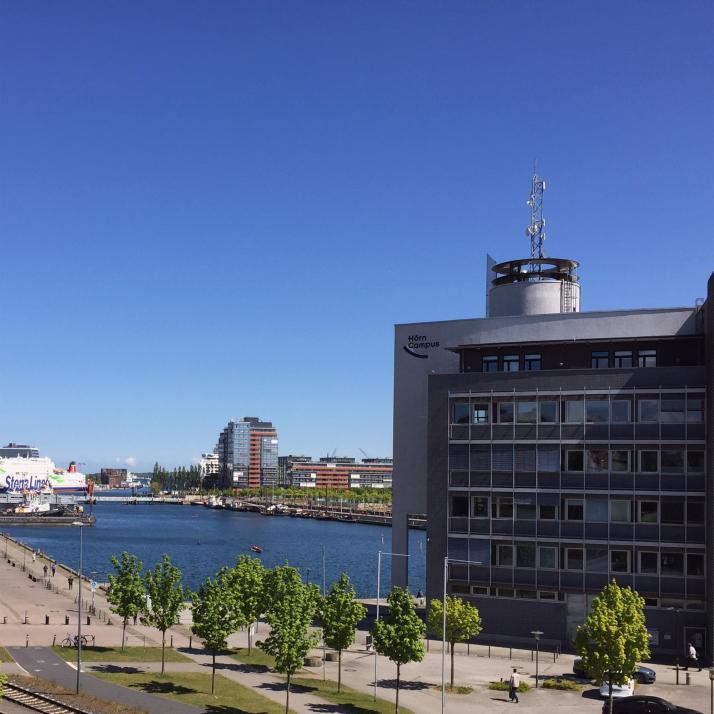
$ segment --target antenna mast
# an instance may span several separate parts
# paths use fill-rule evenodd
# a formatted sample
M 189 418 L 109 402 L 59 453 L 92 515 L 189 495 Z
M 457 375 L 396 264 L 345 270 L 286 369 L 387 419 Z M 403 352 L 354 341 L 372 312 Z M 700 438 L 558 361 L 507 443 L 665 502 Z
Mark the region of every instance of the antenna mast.
M 537 162 L 535 162 L 531 185 L 531 192 L 527 204 L 530 208 L 531 212 L 531 221 L 526 230 L 526 234 L 530 239 L 530 256 L 532 260 L 543 258 L 543 242 L 545 239 L 545 220 L 543 216 L 543 197 L 545 189 L 545 180 L 538 176 L 537 167 Z M 540 265 L 536 266 L 536 263 L 531 263 L 531 272 L 540 271 Z

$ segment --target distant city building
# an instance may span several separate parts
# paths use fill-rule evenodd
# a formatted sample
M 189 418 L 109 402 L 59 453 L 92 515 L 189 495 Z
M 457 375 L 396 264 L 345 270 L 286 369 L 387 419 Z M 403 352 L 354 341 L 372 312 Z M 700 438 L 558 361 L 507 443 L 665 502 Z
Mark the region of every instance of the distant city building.
M 212 452 L 214 453 L 206 453 L 202 454 L 199 467 L 202 482 L 206 478 L 220 474 L 221 470 L 221 467 L 218 453 Z
M 329 489 L 376 488 L 392 488 L 392 459 L 366 459 L 358 463 L 354 458 L 344 457 L 321 457 L 318 461 L 295 461 L 290 464 L 290 482 L 292 486 L 303 488 Z
M 141 488 L 150 486 L 153 474 L 150 472 L 139 473 L 127 472 L 125 483 L 125 486 Z
M 100 484 L 107 485 L 111 488 L 118 488 L 127 483 L 128 469 L 106 468 L 102 468 L 100 474 Z
M 35 447 L 27 445 L 10 442 L 4 447 L 0 447 L 0 458 L 10 458 L 23 457 L 28 458 L 30 457 L 35 458 L 39 457 L 39 450 Z
M 271 422 L 264 422 L 255 417 L 244 417 L 238 420 L 231 420 L 220 434 L 216 450 L 220 466 L 220 486 L 224 488 L 253 488 L 276 485 L 278 477 L 278 438 L 276 429 Z
M 312 461 L 312 457 L 303 455 L 278 456 L 278 474 L 277 485 L 284 486 L 291 486 L 291 471 L 293 463 L 309 463 Z

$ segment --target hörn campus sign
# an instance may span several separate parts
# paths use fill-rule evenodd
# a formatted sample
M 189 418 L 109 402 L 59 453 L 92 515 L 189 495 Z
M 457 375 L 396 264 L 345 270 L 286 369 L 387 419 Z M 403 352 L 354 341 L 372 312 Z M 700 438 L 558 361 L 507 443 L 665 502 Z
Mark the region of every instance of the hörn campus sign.
M 440 346 L 440 341 L 431 341 L 424 335 L 414 334 L 407 337 L 407 344 L 402 347 L 407 353 L 417 358 L 424 359 L 428 358 L 426 351 L 432 348 L 436 348 Z

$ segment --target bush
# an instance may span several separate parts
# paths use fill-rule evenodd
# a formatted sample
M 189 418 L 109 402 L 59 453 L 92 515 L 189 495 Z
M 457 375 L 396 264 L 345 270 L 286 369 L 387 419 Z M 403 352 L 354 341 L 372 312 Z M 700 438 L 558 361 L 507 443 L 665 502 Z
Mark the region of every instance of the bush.
M 569 679 L 565 679 L 558 677 L 554 678 L 550 678 L 543 681 L 542 688 L 570 691 L 582 691 L 583 686 Z
M 509 682 L 506 680 L 501 680 L 497 681 L 493 681 L 489 683 L 488 687 L 490 690 L 503 691 L 509 691 L 510 689 Z M 518 693 L 524 693 L 529 691 L 531 687 L 529 684 L 524 681 L 520 681 L 518 688 Z

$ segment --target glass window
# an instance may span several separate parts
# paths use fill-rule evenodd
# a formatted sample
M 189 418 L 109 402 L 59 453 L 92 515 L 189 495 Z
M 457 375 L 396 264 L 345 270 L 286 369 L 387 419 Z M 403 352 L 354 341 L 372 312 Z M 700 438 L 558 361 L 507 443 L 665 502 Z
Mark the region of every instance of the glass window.
M 611 419 L 612 423 L 628 423 L 631 421 L 630 414 L 630 408 L 631 402 L 628 400 L 613 400 L 611 403 Z
M 583 471 L 583 451 L 567 450 L 566 453 L 566 465 L 568 471 Z
M 684 555 L 681 553 L 661 553 L 661 575 L 684 575 Z
M 482 359 L 482 368 L 483 372 L 498 372 L 498 356 L 484 356 Z
M 497 588 L 496 591 L 498 597 L 513 598 L 515 591 L 510 588 Z
M 465 444 L 449 444 L 449 468 L 453 470 L 464 470 L 468 469 L 468 446 Z
M 657 363 L 656 350 L 638 350 L 638 367 L 655 367 Z
M 686 602 L 686 610 L 705 610 L 705 604 L 704 600 L 688 599 Z
M 612 522 L 630 522 L 632 519 L 632 501 L 628 499 L 614 499 L 610 501 L 610 518 Z
M 548 446 L 539 444 L 537 448 L 537 470 L 540 472 L 547 472 L 552 473 L 560 471 L 560 450 L 558 446 L 554 445 Z
M 633 365 L 633 355 L 632 351 L 615 351 L 614 356 L 614 368 L 631 368 Z
M 703 473 L 704 469 L 704 451 L 688 449 L 687 452 L 687 473 Z
M 591 572 L 608 572 L 608 552 L 607 548 L 602 549 L 596 548 L 586 548 L 586 571 Z
M 493 446 L 492 458 L 493 468 L 494 471 L 500 471 L 513 472 L 513 447 L 510 445 L 499 445 L 497 444 Z
M 596 351 L 592 352 L 591 359 L 591 368 L 596 369 L 609 368 L 609 352 L 605 351 Z
M 658 523 L 659 504 L 658 501 L 646 501 L 642 500 L 638 502 L 638 520 L 642 523 Z
M 490 446 L 475 444 L 470 444 L 470 467 L 471 471 L 490 471 L 491 467 L 491 451 Z
M 640 472 L 645 473 L 655 473 L 659 471 L 658 456 L 658 451 L 654 450 L 643 450 L 639 452 L 640 460 Z
M 489 508 L 489 501 L 488 497 L 475 496 L 472 500 L 472 517 L 477 518 L 488 518 Z
M 492 518 L 505 518 L 512 519 L 513 515 L 513 499 L 510 497 L 497 497 L 493 499 L 492 514 Z
M 613 450 L 611 453 L 611 470 L 614 472 L 630 472 L 630 450 Z
M 529 599 L 537 599 L 537 591 L 533 590 L 517 589 L 516 592 L 516 598 Z
M 526 354 L 524 358 L 524 368 L 526 371 L 541 370 L 541 354 Z
M 489 587 L 485 586 L 471 586 L 471 594 L 476 595 L 480 595 L 489 596 Z
M 661 399 L 660 418 L 662 423 L 683 423 L 685 415 L 685 403 L 684 399 Z
M 584 402 L 580 399 L 566 399 L 564 403 L 565 405 L 565 423 L 577 423 L 582 424 L 584 417 Z
M 552 400 L 542 400 L 539 402 L 540 416 L 540 423 L 557 423 L 557 401 Z
M 691 576 L 704 577 L 704 553 L 687 553 L 687 575 Z
M 503 358 L 503 371 L 508 372 L 514 372 L 519 370 L 519 355 L 505 355 Z
M 659 555 L 657 552 L 641 551 L 639 554 L 639 572 L 642 574 L 657 574 L 658 572 Z
M 496 548 L 496 564 L 500 566 L 513 566 L 513 549 L 511 545 L 498 544 Z
M 537 420 L 537 401 L 517 401 L 517 422 L 522 423 L 535 424 Z
M 468 497 L 464 496 L 452 496 L 452 502 L 451 515 L 454 517 L 468 517 Z
M 704 399 L 701 397 L 687 397 L 687 422 L 694 423 L 704 421 Z
M 659 413 L 658 399 L 640 399 L 638 402 L 638 421 L 644 423 L 655 423 L 658 421 Z
M 491 564 L 491 548 L 489 540 L 479 539 L 470 539 L 469 558 L 472 563 L 487 565 Z
M 607 400 L 593 399 L 586 399 L 585 403 L 586 419 L 587 423 L 607 423 L 609 418 L 609 405 Z
M 516 545 L 516 563 L 517 567 L 532 568 L 536 568 L 536 549 L 535 545 L 527 544 L 529 545 L 522 544 Z
M 568 570 L 583 570 L 583 548 L 565 548 L 565 556 L 566 562 L 564 567 Z
M 589 472 L 603 472 L 608 470 L 609 455 L 607 448 L 586 449 L 586 470 Z
M 488 423 L 489 407 L 488 403 L 483 402 L 473 403 L 473 423 L 477 424 L 481 424 Z
M 661 472 L 668 474 L 680 474 L 684 472 L 684 449 L 663 449 L 661 452 Z
M 557 506 L 553 505 L 544 504 L 540 504 L 539 509 L 539 515 L 540 519 L 545 520 L 557 520 Z
M 515 445 L 514 464 L 515 471 L 522 472 L 531 472 L 535 471 L 535 462 L 536 452 L 535 445 Z
M 606 523 L 608 520 L 608 502 L 606 497 L 588 497 L 586 500 L 586 522 L 599 522 Z
M 671 524 L 680 525 L 684 523 L 684 500 L 669 500 L 663 499 L 660 508 L 660 520 L 662 524 Z
M 457 402 L 452 405 L 452 424 L 469 424 L 469 406 L 468 402 Z
M 566 519 L 572 521 L 582 521 L 584 508 L 582 499 L 566 499 L 565 503 L 566 507 Z
M 538 548 L 539 554 L 539 567 L 545 569 L 557 569 L 557 547 L 542 546 Z
M 610 557 L 611 570 L 614 572 L 630 572 L 630 551 L 616 550 L 611 550 Z
M 556 600 L 557 593 L 554 591 L 539 591 L 538 595 L 540 600 Z
M 689 499 L 687 503 L 687 523 L 696 524 L 704 523 L 704 501 Z
M 516 504 L 516 518 L 520 520 L 536 520 L 536 505 L 533 503 L 520 503 L 520 502 Z
M 514 419 L 514 404 L 511 400 L 506 402 L 498 402 L 498 420 L 500 424 L 509 423 L 507 424 L 513 423 Z

